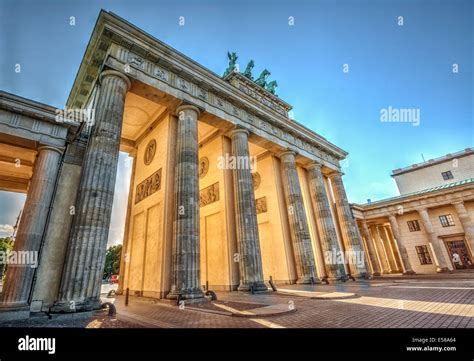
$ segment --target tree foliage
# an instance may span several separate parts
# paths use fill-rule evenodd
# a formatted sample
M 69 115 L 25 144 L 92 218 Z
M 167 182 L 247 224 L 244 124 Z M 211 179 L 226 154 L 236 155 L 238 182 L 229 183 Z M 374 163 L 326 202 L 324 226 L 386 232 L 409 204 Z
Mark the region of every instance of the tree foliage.
M 105 265 L 104 269 L 103 278 L 107 278 L 111 276 L 111 275 L 115 275 L 119 273 L 120 265 L 121 253 L 122 249 L 122 245 L 116 245 L 108 248 L 106 254 L 105 261 Z
M 3 237 L 5 238 L 0 238 L 0 251 L 4 254 L 8 254 L 13 248 L 14 239 L 10 237 Z M 0 280 L 5 275 L 6 263 L 4 263 L 0 262 Z

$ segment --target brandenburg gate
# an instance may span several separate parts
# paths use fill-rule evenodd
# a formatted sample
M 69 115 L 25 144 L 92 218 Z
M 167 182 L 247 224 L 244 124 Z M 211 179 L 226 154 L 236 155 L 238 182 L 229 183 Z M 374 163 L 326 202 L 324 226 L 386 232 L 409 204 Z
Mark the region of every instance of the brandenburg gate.
M 266 292 L 269 278 L 276 284 L 338 282 L 371 277 L 367 262 L 334 262 L 330 255 L 351 252 L 366 254 L 345 193 L 340 165 L 347 153 L 324 138 L 288 117 L 291 106 L 275 95 L 276 82 L 267 82 L 267 70 L 256 81 L 251 74 L 252 62 L 242 74 L 237 68 L 235 54 L 229 54 L 229 67 L 221 77 L 112 13 L 101 11 L 65 107 L 62 111 L 7 93 L 1 93 L 0 134 L 0 153 L 13 146 L 29 154 L 29 170 L 21 179 L 0 174 L 0 188 L 25 192 L 27 197 L 13 250 L 39 252 L 39 266 L 35 268 L 9 266 L 0 301 L 0 318 L 33 312 L 76 312 L 101 308 L 100 293 L 116 179 L 119 151 L 134 157 L 122 252 L 119 293 L 128 288 L 132 295 L 198 301 L 205 298 L 204 290 Z M 72 108 L 93 114 L 93 122 L 79 122 L 66 116 Z

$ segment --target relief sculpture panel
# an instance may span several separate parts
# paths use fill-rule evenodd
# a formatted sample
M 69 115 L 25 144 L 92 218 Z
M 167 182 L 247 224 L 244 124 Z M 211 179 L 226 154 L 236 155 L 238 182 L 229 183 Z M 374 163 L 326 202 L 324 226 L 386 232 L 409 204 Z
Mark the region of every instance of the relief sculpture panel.
M 137 185 L 136 189 L 135 204 L 146 198 L 161 189 L 161 175 L 162 169 L 160 169 L 147 178 L 143 181 Z
M 200 207 L 203 207 L 207 205 L 215 202 L 219 200 L 219 183 L 217 182 L 205 188 L 200 191 L 200 197 L 199 204 L 200 202 Z

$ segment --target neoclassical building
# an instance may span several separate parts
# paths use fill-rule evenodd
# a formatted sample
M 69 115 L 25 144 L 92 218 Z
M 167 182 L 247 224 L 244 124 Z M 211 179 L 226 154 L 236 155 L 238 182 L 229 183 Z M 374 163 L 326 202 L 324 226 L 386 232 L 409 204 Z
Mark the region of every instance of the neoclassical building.
M 9 265 L 0 301 L 0 318 L 27 316 L 31 311 L 72 312 L 99 308 L 101 284 L 120 150 L 134 158 L 123 245 L 119 291 L 128 288 L 132 295 L 161 298 L 203 299 L 205 289 L 251 292 L 265 292 L 270 278 L 277 284 L 333 282 L 369 277 L 363 244 L 345 192 L 339 163 L 348 153 L 288 117 L 291 106 L 231 66 L 225 77 L 219 76 L 114 14 L 101 10 L 65 108 L 60 110 L 4 92 L 0 93 L 0 162 L 0 189 L 27 193 L 27 197 L 14 246 L 15 251 L 39 252 L 38 268 Z M 356 254 L 360 262 L 338 261 L 333 255 L 345 253 Z M 76 114 L 88 114 L 78 122 Z
M 390 198 L 364 204 L 353 204 L 352 208 L 369 255 L 370 270 L 376 275 L 393 273 L 420 274 L 454 271 L 458 269 L 474 268 L 474 148 L 468 148 L 461 151 L 392 171 L 392 176 L 396 182 L 400 192 L 400 196 Z M 455 262 L 454 253 L 459 254 L 459 262 Z

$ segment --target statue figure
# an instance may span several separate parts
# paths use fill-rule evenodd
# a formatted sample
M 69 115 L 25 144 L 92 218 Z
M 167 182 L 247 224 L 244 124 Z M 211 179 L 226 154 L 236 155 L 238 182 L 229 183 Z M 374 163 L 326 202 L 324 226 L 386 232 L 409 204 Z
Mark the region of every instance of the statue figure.
M 231 52 L 227 52 L 227 55 L 229 60 L 229 64 L 223 75 L 223 78 L 227 76 L 229 74 L 236 68 L 236 64 L 238 57 L 236 53 L 235 52 L 229 53 Z
M 254 61 L 252 60 L 250 60 L 244 72 L 243 73 L 244 76 L 253 81 L 252 70 L 254 66 Z
M 265 88 L 266 84 L 267 84 L 266 81 L 267 77 L 271 74 L 267 69 L 264 69 L 260 75 L 255 81 L 256 84 L 264 88 Z
M 275 92 L 276 87 L 278 86 L 277 81 L 274 80 L 270 82 L 266 85 L 266 90 L 270 92 L 272 94 L 276 95 Z

